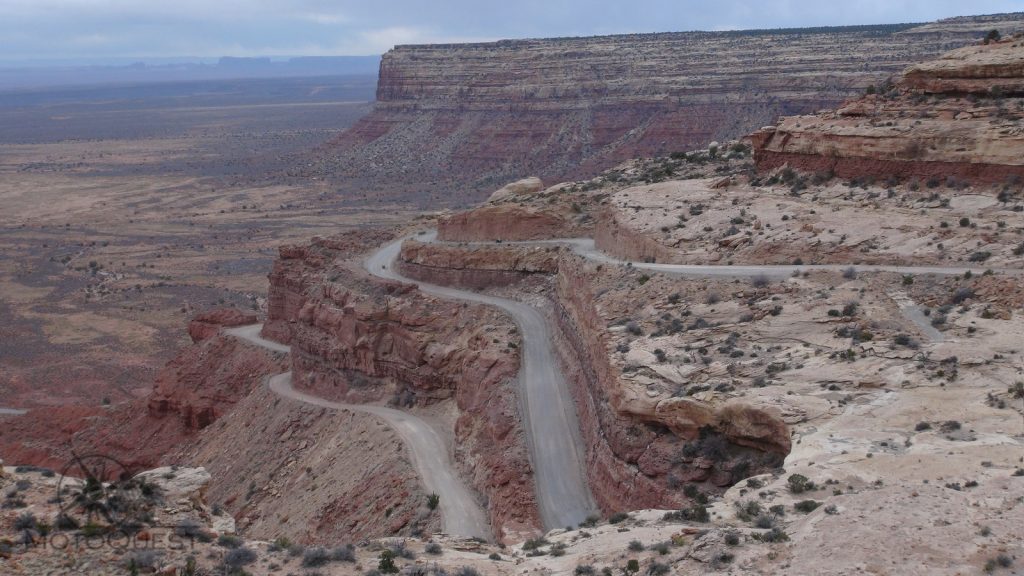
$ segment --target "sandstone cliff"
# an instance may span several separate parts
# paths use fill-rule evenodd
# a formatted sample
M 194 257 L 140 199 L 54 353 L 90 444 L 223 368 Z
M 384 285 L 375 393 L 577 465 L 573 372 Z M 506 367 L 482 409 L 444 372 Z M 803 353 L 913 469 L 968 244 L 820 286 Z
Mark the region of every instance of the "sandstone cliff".
M 683 484 L 705 484 L 708 491 L 718 490 L 748 475 L 772 466 L 791 449 L 788 429 L 776 412 L 743 402 L 707 401 L 649 393 L 622 376 L 623 366 L 611 358 L 612 348 L 605 318 L 593 288 L 600 271 L 563 248 L 520 245 L 463 246 L 406 241 L 401 253 L 402 271 L 415 278 L 441 283 L 455 282 L 475 288 L 504 287 L 516 279 L 536 276 L 554 281 L 550 293 L 557 346 L 565 364 L 579 416 L 582 435 L 587 451 L 587 474 L 594 495 L 605 512 L 645 508 L 683 507 L 690 499 L 682 490 Z M 688 454 L 685 445 L 716 445 L 715 458 L 703 457 L 695 447 Z
M 1018 38 L 1004 41 L 967 47 L 948 53 L 940 59 L 911 67 L 895 85 L 882 87 L 879 92 L 845 104 L 837 110 L 813 116 L 790 117 L 753 135 L 757 166 L 764 172 L 787 164 L 798 170 L 828 172 L 847 178 L 895 177 L 943 182 L 948 178 L 979 183 L 1003 183 L 1024 177 L 1024 132 L 1021 127 L 1024 86 L 1024 46 Z
M 453 427 L 456 463 L 487 501 L 492 523 L 499 537 L 532 532 L 539 525 L 531 469 L 519 419 L 514 386 L 519 364 L 518 337 L 509 320 L 492 309 L 427 297 L 409 286 L 372 280 L 362 269 L 359 246 L 382 244 L 385 239 L 344 236 L 315 240 L 307 246 L 285 247 L 271 277 L 269 327 L 274 335 L 282 334 L 290 343 L 294 386 L 327 398 L 352 402 L 385 401 L 406 408 L 420 410 Z
M 746 134 L 786 114 L 807 113 L 833 106 L 910 65 L 976 40 L 993 27 L 1008 33 L 1022 28 L 1022 14 L 965 18 L 922 26 L 907 25 L 773 31 L 699 32 L 509 41 L 476 44 L 399 46 L 383 56 L 375 110 L 324 150 L 317 172 L 423 183 L 416 191 L 404 191 L 423 202 L 457 204 L 483 200 L 494 184 L 533 175 L 555 179 L 596 172 L 625 159 L 691 149 Z

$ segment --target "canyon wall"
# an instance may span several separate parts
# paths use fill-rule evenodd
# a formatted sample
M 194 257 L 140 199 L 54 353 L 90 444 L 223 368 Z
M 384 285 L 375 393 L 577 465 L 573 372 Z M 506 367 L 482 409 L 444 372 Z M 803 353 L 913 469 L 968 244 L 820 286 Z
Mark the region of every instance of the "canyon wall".
M 320 174 L 422 183 L 416 190 L 406 190 L 408 200 L 459 205 L 482 200 L 496 185 L 527 176 L 541 176 L 556 181 L 596 172 L 627 159 L 701 147 L 747 134 L 783 115 L 806 113 L 835 106 L 909 65 L 977 40 L 993 27 L 1006 34 L 1022 28 L 1022 13 L 996 16 L 961 18 L 929 24 L 759 31 L 672 33 L 553 39 L 519 40 L 469 44 L 398 46 L 383 56 L 374 111 L 324 149 L 313 169 Z
M 587 475 L 597 502 L 605 512 L 647 508 L 679 507 L 690 501 L 682 490 L 683 484 L 704 484 L 712 491 L 728 485 L 743 477 L 772 467 L 791 450 L 788 428 L 774 412 L 737 401 L 714 405 L 685 398 L 650 397 L 626 384 L 617 365 L 610 358 L 606 322 L 600 315 L 589 275 L 597 273 L 593 266 L 567 250 L 554 247 L 512 245 L 463 246 L 406 241 L 401 254 L 401 268 L 432 282 L 445 283 L 445 266 L 458 272 L 455 277 L 472 286 L 502 286 L 503 274 L 534 274 L 554 280 L 552 322 L 557 326 L 555 344 L 562 358 L 578 411 L 582 435 L 587 451 Z M 717 458 L 705 457 L 696 449 L 686 451 L 687 444 L 699 446 L 710 441 L 723 447 Z
M 397 265 L 404 276 L 422 281 L 471 289 L 479 289 L 509 285 L 537 274 L 553 274 L 557 272 L 560 254 L 563 249 L 556 246 L 543 247 L 535 246 L 508 247 L 498 244 L 491 246 L 457 246 L 442 244 L 424 243 L 413 240 L 404 241 Z
M 493 309 L 428 297 L 409 285 L 372 279 L 362 270 L 360 257 L 349 258 L 363 246 L 386 242 L 381 238 L 356 240 L 343 236 L 313 240 L 309 245 L 284 248 L 271 276 L 270 301 L 274 305 L 267 323 L 275 334 L 286 330 L 291 346 L 293 382 L 297 388 L 325 398 L 350 402 L 386 401 L 410 409 L 440 407 L 443 412 L 454 412 L 455 461 L 474 488 L 486 497 L 493 527 L 501 539 L 531 533 L 540 525 L 533 488 L 533 477 L 516 403 L 515 380 L 519 365 L 518 336 L 510 321 Z
M 658 242 L 650 236 L 635 230 L 619 221 L 623 216 L 621 212 L 613 209 L 607 209 L 602 211 L 598 218 L 594 231 L 594 242 L 597 249 L 619 259 L 640 262 L 676 263 L 679 258 L 677 252 Z
M 139 470 L 150 468 L 162 463 L 178 464 L 170 454 L 182 445 L 191 442 L 261 384 L 263 377 L 288 370 L 285 357 L 213 331 L 221 320 L 239 317 L 230 310 L 201 315 L 190 324 L 190 331 L 203 337 L 200 341 L 184 348 L 157 374 L 149 397 L 109 406 L 67 406 L 32 410 L 22 416 L 9 418 L 0 432 L 0 452 L 8 462 L 49 467 L 58 470 L 72 459 L 72 448 L 80 454 L 101 453 L 115 458 L 128 467 Z
M 958 49 L 939 59 L 910 67 L 903 78 L 890 87 L 848 103 L 834 112 L 784 118 L 776 125 L 753 134 L 755 162 L 762 173 L 784 166 L 807 172 L 828 172 L 844 178 L 879 178 L 914 179 L 944 183 L 948 179 L 985 184 L 997 184 L 1024 179 L 1024 135 L 1020 128 L 1024 108 L 1024 46 L 1019 38 Z

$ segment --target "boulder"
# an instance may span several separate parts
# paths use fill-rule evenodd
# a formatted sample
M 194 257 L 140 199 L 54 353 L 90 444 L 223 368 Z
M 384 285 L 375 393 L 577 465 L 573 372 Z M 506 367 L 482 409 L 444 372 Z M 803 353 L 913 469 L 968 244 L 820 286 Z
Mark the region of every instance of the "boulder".
M 488 203 L 496 203 L 511 199 L 520 196 L 525 196 L 535 194 L 543 190 L 543 183 L 538 177 L 529 177 L 508 184 L 494 192 L 488 199 Z

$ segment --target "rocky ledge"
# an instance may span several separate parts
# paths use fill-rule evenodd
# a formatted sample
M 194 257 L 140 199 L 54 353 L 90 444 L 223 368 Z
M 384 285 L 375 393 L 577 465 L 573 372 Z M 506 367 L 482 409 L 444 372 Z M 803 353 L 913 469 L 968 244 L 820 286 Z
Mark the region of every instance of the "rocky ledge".
M 1024 179 L 1024 93 L 1024 41 L 1016 38 L 954 50 L 936 61 L 910 67 L 898 82 L 883 85 L 861 98 L 849 102 L 837 110 L 816 115 L 788 117 L 752 135 L 758 169 L 763 172 L 787 165 L 797 170 L 832 174 L 846 178 L 872 178 L 882 174 L 899 179 L 919 179 L 925 182 L 945 182 L 948 178 L 976 183 L 1000 183 Z

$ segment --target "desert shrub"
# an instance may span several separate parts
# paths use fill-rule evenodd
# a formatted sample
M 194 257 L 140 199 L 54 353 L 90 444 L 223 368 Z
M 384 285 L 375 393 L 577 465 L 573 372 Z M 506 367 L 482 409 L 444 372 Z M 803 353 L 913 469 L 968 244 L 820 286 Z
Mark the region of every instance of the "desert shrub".
M 994 558 L 988 560 L 985 565 L 984 570 L 989 573 L 994 571 L 997 568 L 1010 568 L 1013 564 L 1013 559 L 1009 556 L 1005 554 L 1000 554 Z
M 750 536 L 754 539 L 763 542 L 771 543 L 784 542 L 789 540 L 789 536 L 781 529 L 777 527 L 774 527 L 766 533 L 753 534 Z
M 700 504 L 694 504 L 687 508 L 676 511 L 671 511 L 664 514 L 663 520 L 668 521 L 688 521 L 701 523 L 705 523 L 710 520 L 710 516 L 705 505 Z
M 442 546 L 438 543 L 434 542 L 430 542 L 425 545 L 424 551 L 428 554 L 433 555 L 438 555 L 442 554 L 443 550 Z
M 239 547 L 228 551 L 224 557 L 224 563 L 228 566 L 236 569 L 253 562 L 257 559 L 258 556 L 256 552 L 249 548 L 243 547 Z
M 243 542 L 242 538 L 234 535 L 227 534 L 223 534 L 218 537 L 217 544 L 223 547 L 232 549 L 237 548 L 241 546 Z
M 952 432 L 961 429 L 961 422 L 953 420 L 948 421 L 944 422 L 940 425 L 941 432 L 946 433 Z
M 389 547 L 389 550 L 393 553 L 396 558 L 414 559 L 415 555 L 413 551 L 407 547 L 404 541 L 393 542 Z
M 354 546 L 350 544 L 346 544 L 334 548 L 331 552 L 331 560 L 342 562 L 356 562 L 355 550 Z
M 440 497 L 437 493 L 433 493 L 427 496 L 427 505 L 430 510 L 435 510 L 439 504 Z
M 921 421 L 915 425 L 915 431 L 925 431 L 931 429 L 932 427 L 930 423 L 925 421 Z
M 660 576 L 664 575 L 669 574 L 671 570 L 669 566 L 665 564 L 657 562 L 652 562 L 648 567 L 646 574 L 652 576 Z
M 992 256 L 991 252 L 987 251 L 977 251 L 968 256 L 968 261 L 973 262 L 983 262 L 987 260 Z
M 547 545 L 551 543 L 542 537 L 526 540 L 523 545 L 523 550 L 529 551 L 530 550 L 534 550 Z
M 767 286 L 770 284 L 770 280 L 767 276 L 762 274 L 759 274 L 754 276 L 751 280 L 751 285 L 756 288 L 762 288 Z
M 754 520 L 754 526 L 761 529 L 767 529 L 772 528 L 776 525 L 777 519 L 775 515 L 766 513 L 762 513 L 757 516 Z
M 955 304 L 964 303 L 964 301 L 968 300 L 974 297 L 974 290 L 965 286 L 965 287 L 956 289 L 949 301 Z
M 751 500 L 743 502 L 737 502 L 735 506 L 737 508 L 736 512 L 737 518 L 742 521 L 749 522 L 763 513 L 763 508 L 757 501 Z
M 666 542 L 659 542 L 650 548 L 655 551 L 660 555 L 667 555 L 670 550 L 670 544 Z
M 814 500 L 809 499 L 798 502 L 794 505 L 794 509 L 802 513 L 806 514 L 811 512 L 819 507 L 821 503 Z
M 638 552 L 643 551 L 645 548 L 643 544 L 638 540 L 633 540 L 628 543 L 627 549 L 631 551 Z
M 302 556 L 302 566 L 307 567 L 319 567 L 327 564 L 332 561 L 331 553 L 323 547 L 313 547 L 305 550 Z
M 613 514 L 609 517 L 609 523 L 613 524 L 617 524 L 626 520 L 630 518 L 629 514 L 622 512 L 617 513 Z
M 897 334 L 894 338 L 894 343 L 898 345 L 907 347 L 912 348 L 917 348 L 918 344 L 907 334 Z
M 855 279 L 857 276 L 857 270 L 853 267 L 849 267 L 844 269 L 842 273 L 843 278 L 848 279 Z
M 16 518 L 13 524 L 14 529 L 19 531 L 28 530 L 34 530 L 37 525 L 37 518 L 30 512 L 24 512 Z
M 740 542 L 740 538 L 738 533 L 730 532 L 724 535 L 724 541 L 727 545 L 732 546 L 737 546 Z
M 586 576 L 595 575 L 596 571 L 593 566 L 589 565 L 577 565 L 574 570 L 574 575 L 579 576 Z
M 970 227 L 971 223 L 970 219 L 967 217 L 961 217 L 959 221 L 959 226 L 962 227 Z
M 731 563 L 735 557 L 733 553 L 727 552 L 721 552 L 714 556 L 711 563 L 713 567 L 718 567 L 724 564 Z
M 195 539 L 201 542 L 208 542 L 212 540 L 210 536 L 197 521 L 190 519 L 183 519 L 175 528 L 175 534 L 180 537 Z
M 858 309 L 858 305 L 855 301 L 850 303 L 846 304 L 842 310 L 841 315 L 845 317 L 851 317 L 856 315 Z
M 276 552 L 289 549 L 292 544 L 290 540 L 286 537 L 277 537 L 268 547 L 268 551 L 272 552 Z
M 496 552 L 492 552 L 488 557 L 490 560 L 494 561 L 498 561 L 502 560 L 502 559 L 501 555 Z
M 707 496 L 699 490 L 699 488 L 694 484 L 687 484 L 683 489 L 684 495 L 699 504 L 706 504 L 708 500 Z
M 800 474 L 793 474 L 788 477 L 787 482 L 788 488 L 792 493 L 797 494 L 816 489 L 816 485 L 805 476 Z
M 385 550 L 381 551 L 379 558 L 377 569 L 382 573 L 387 574 L 396 574 L 400 571 L 394 561 L 395 555 L 391 550 Z

